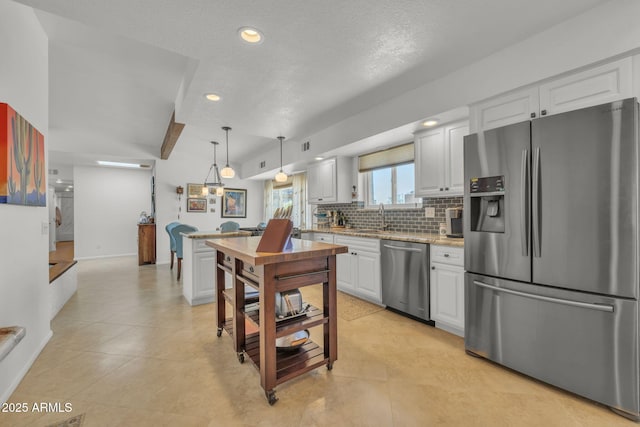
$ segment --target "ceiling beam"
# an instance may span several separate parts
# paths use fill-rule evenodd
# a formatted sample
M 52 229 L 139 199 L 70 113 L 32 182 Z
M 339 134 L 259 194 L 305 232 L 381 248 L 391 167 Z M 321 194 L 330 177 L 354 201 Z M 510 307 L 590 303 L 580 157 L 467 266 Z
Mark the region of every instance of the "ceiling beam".
M 185 124 L 176 122 L 175 119 L 175 110 L 174 110 L 171 117 L 167 131 L 165 135 L 163 143 L 161 149 L 161 159 L 166 160 L 168 159 L 185 125 Z

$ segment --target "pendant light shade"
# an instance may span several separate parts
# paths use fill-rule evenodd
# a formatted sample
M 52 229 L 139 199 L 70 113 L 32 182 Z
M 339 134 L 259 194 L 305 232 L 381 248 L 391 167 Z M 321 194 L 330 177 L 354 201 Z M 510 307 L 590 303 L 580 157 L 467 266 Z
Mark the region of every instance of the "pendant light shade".
M 227 153 L 226 158 L 226 164 L 224 168 L 222 169 L 220 173 L 221 177 L 228 178 L 232 178 L 235 176 L 235 172 L 229 165 L 229 158 L 228 137 L 228 131 L 232 129 L 231 128 L 227 126 L 222 127 L 222 128 L 226 133 L 226 149 Z
M 278 136 L 277 139 L 279 140 L 280 144 L 280 170 L 275 176 L 275 181 L 278 182 L 285 182 L 288 178 L 287 174 L 283 172 L 282 165 L 282 143 L 285 138 L 284 136 Z
M 216 194 L 220 193 L 221 195 L 224 185 L 221 180 L 221 175 L 218 169 L 217 161 L 216 156 L 216 148 L 219 143 L 215 141 L 210 141 L 214 148 L 214 160 L 204 181 L 202 192 L 201 194 L 205 196 L 209 194 L 209 187 L 216 187 Z M 213 181 L 208 181 L 213 171 Z

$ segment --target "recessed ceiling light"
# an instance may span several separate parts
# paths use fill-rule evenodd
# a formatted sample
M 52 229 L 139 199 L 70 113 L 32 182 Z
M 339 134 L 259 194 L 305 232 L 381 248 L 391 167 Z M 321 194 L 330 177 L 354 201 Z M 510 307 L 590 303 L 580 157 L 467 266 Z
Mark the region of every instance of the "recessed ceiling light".
M 430 119 L 425 121 L 421 124 L 426 127 L 432 127 L 438 124 L 439 123 L 438 120 L 434 119 Z
M 259 30 L 255 28 L 249 27 L 243 27 L 238 30 L 238 32 L 241 38 L 248 43 L 254 44 L 258 44 L 262 42 L 264 38 L 263 34 Z
M 56 181 L 56 183 L 61 184 L 62 182 L 62 181 L 59 177 Z
M 97 161 L 98 164 L 102 166 L 120 167 L 129 168 L 144 168 L 149 166 L 145 165 L 144 165 L 133 163 L 116 162 L 110 161 Z
M 324 158 L 320 156 L 317 156 L 316 158 L 315 156 L 315 160 L 323 160 Z
M 221 100 L 221 96 L 214 93 L 207 93 L 206 95 L 205 93 L 205 98 L 210 101 L 216 102 L 220 100 Z

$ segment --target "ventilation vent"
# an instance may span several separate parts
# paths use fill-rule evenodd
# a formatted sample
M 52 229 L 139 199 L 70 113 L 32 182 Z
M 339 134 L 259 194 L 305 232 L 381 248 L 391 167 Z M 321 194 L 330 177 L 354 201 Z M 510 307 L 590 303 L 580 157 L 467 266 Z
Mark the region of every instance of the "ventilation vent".
M 266 160 L 265 162 L 264 160 L 260 162 L 260 169 L 262 169 L 266 167 Z
M 307 142 L 302 143 L 302 151 L 304 152 L 309 150 L 310 148 L 310 141 L 305 141 Z
M 48 169 L 48 174 L 51 175 L 58 175 L 59 171 L 58 169 Z

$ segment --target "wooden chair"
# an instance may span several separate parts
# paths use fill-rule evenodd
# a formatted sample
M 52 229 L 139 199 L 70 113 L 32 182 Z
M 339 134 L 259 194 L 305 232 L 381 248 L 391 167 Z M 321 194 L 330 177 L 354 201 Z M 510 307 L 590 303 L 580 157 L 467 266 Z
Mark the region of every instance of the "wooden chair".
M 171 229 L 171 233 L 176 243 L 176 252 L 178 269 L 177 276 L 177 280 L 180 280 L 181 274 L 181 264 L 183 256 L 183 239 L 181 233 L 188 233 L 198 231 L 198 228 L 190 225 L 184 224 L 179 224 Z

